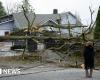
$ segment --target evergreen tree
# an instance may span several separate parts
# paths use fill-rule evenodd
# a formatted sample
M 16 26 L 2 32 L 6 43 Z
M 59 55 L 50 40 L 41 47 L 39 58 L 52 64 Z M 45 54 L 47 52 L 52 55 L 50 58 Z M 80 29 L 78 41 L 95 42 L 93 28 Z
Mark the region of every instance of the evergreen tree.
M 100 6 L 97 14 L 96 22 L 96 26 L 94 32 L 94 38 L 96 39 L 100 39 Z
M 3 6 L 2 7 L 2 2 L 0 2 L 0 17 L 6 15 L 6 13 Z

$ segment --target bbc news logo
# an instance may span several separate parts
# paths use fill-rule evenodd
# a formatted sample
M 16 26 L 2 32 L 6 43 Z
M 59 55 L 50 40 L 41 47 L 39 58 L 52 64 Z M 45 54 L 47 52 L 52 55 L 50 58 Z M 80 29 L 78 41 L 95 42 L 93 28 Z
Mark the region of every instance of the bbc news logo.
M 0 74 L 20 74 L 20 69 L 16 69 L 18 68 L 14 69 L 4 69 L 0 68 Z

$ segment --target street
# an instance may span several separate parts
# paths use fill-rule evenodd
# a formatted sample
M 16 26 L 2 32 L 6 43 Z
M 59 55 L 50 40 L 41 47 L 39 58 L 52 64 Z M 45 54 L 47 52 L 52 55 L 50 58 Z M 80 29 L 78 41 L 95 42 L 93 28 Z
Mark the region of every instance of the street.
M 85 78 L 84 70 L 83 69 L 75 68 L 62 68 L 49 65 L 43 65 L 33 68 L 31 68 L 23 70 L 22 70 L 21 74 L 13 75 L 0 75 L 0 80 L 100 80 L 100 71 L 94 70 L 93 78 Z

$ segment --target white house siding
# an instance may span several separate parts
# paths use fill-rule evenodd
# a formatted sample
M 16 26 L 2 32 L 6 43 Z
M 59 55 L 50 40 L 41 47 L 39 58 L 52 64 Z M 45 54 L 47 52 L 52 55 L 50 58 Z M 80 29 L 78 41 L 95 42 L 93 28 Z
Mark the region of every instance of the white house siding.
M 68 24 L 68 23 L 72 24 L 76 24 L 76 18 L 69 14 L 64 14 L 66 15 L 61 15 L 61 24 Z
M 0 23 L 0 36 L 5 36 L 5 32 L 9 32 L 9 33 L 13 30 L 14 24 L 14 22 L 12 21 L 8 22 L 4 22 Z
M 74 28 L 70 31 L 72 31 L 72 35 L 75 36 L 77 36 L 81 34 L 82 32 L 82 27 L 76 27 L 78 28 Z
M 78 28 L 73 28 L 72 31 L 74 33 L 82 33 L 82 27 L 76 27 Z
M 61 29 L 62 34 L 67 33 L 68 33 L 68 29 Z
M 77 36 L 81 34 L 82 32 L 82 28 L 80 27 L 76 27 L 78 28 L 74 28 L 70 30 L 73 36 Z M 65 36 L 70 36 L 68 35 L 69 33 L 68 29 L 61 29 L 61 33 Z
M 77 22 L 77 18 L 73 17 L 72 15 L 68 14 L 68 19 L 70 24 L 76 24 Z
M 80 33 L 82 33 L 82 27 L 76 27 L 76 28 L 70 29 L 71 32 L 73 36 L 76 36 L 79 35 Z M 69 33 L 68 29 L 61 29 L 61 32 L 63 34 Z M 79 33 L 79 34 L 78 34 Z
M 9 32 L 10 34 L 10 30 L 0 30 L 0 36 L 5 36 L 5 32 Z
M 71 28 L 71 32 L 73 36 L 75 36 L 80 35 L 81 32 L 82 34 L 82 27 L 77 27 L 72 29 Z M 62 29 L 60 28 L 61 33 L 63 34 L 68 34 L 69 33 L 68 29 Z M 43 29 L 41 30 L 46 30 L 51 31 L 50 27 L 46 27 Z M 55 31 L 59 32 L 59 29 L 55 28 L 53 28 L 51 27 L 53 31 Z M 66 36 L 67 35 L 65 35 L 65 36 Z M 78 34 L 78 33 L 79 33 L 79 34 Z
M 66 15 L 61 15 L 61 24 L 69 24 L 70 23 L 72 25 L 77 25 L 77 18 L 76 18 L 70 14 L 64 14 Z M 81 27 L 77 27 L 72 29 L 71 28 L 71 32 L 73 35 L 74 36 L 80 35 L 76 33 L 82 33 L 82 28 Z M 62 34 L 70 33 L 68 31 L 68 29 L 61 29 Z

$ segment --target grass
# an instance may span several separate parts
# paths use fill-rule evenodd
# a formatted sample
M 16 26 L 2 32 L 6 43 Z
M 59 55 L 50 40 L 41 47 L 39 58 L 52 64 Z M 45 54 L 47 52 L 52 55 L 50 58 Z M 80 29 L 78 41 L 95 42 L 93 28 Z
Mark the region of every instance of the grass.
M 77 68 L 82 68 L 81 65 L 84 64 L 84 59 L 82 54 L 80 53 L 74 53 L 76 54 L 72 54 L 69 56 L 65 58 L 67 58 L 66 61 L 64 61 L 58 62 L 58 66 L 63 67 Z M 99 69 L 100 71 L 100 52 L 99 52 L 95 54 L 95 69 Z M 77 60 L 77 64 L 76 66 L 76 62 Z
M 24 54 L 24 58 L 23 60 L 22 55 L 14 56 L 1 57 L 0 58 L 0 62 L 23 62 L 27 63 L 30 62 L 28 63 L 38 61 L 42 58 L 40 56 L 36 55 L 30 55 Z
M 42 59 L 41 55 L 40 57 L 39 54 L 34 54 L 34 53 L 30 55 L 25 54 L 24 57 L 24 59 L 22 59 L 22 55 L 17 56 L 13 56 L 9 57 L 11 56 L 7 57 L 0 57 L 0 62 L 3 63 L 3 62 L 7 63 L 7 62 L 11 63 L 11 62 L 15 63 L 28 64 L 26 63 L 31 64 L 35 62 L 39 62 L 38 61 L 40 62 Z M 58 64 L 58 66 L 63 67 L 77 68 L 81 68 L 81 64 L 85 63 L 84 62 L 84 60 L 82 54 L 78 53 L 74 53 L 76 54 L 73 54 L 69 56 L 67 56 L 65 61 L 63 61 L 63 60 L 59 62 L 59 61 L 57 62 L 53 61 L 55 62 L 51 61 L 53 62 L 44 61 L 48 63 Z M 96 69 L 100 69 L 100 53 L 98 53 L 100 52 L 96 53 L 95 58 L 95 65 Z M 76 60 L 77 62 L 77 67 L 76 64 Z

